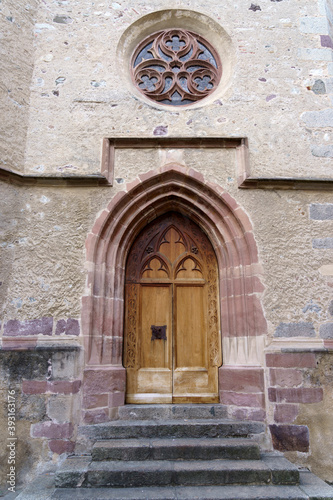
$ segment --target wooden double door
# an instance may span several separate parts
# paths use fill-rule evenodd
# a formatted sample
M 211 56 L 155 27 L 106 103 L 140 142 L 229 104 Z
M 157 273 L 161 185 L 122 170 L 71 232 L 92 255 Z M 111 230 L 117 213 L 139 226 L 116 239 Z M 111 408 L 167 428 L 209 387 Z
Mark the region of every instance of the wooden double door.
M 186 216 L 171 212 L 155 220 L 145 227 L 134 243 L 129 254 L 126 267 L 124 363 L 127 370 L 126 403 L 205 403 L 218 402 L 218 368 L 221 364 L 221 347 L 218 299 L 218 271 L 216 257 L 212 246 L 204 232 Z

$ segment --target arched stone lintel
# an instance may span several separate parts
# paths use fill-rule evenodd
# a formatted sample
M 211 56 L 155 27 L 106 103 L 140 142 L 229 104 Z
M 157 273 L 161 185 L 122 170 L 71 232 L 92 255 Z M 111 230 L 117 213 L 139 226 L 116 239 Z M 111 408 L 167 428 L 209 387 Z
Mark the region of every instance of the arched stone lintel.
M 219 268 L 226 271 L 220 275 L 221 314 L 222 322 L 222 337 L 236 337 L 247 338 L 265 334 L 267 327 L 259 297 L 263 289 L 258 271 L 259 265 L 257 248 L 252 229 L 252 225 L 247 215 L 234 199 L 221 186 L 205 181 L 202 174 L 177 164 L 170 164 L 142 175 L 126 186 L 126 190 L 116 194 L 107 207 L 100 214 L 86 240 L 90 297 L 84 297 L 85 306 L 92 309 L 82 313 L 82 328 L 88 344 L 87 364 L 121 366 L 123 315 L 124 272 L 128 253 L 135 238 L 147 223 L 166 212 L 173 210 L 186 214 L 205 231 L 211 241 L 217 256 Z M 112 345 L 113 340 L 118 342 L 116 347 Z

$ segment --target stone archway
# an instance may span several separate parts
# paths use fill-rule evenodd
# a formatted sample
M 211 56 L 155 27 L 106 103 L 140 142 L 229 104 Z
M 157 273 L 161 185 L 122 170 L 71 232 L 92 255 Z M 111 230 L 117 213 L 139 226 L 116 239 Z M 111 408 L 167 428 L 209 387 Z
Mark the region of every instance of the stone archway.
M 263 353 L 263 341 L 267 328 L 260 300 L 260 293 L 264 290 L 260 281 L 260 268 L 257 249 L 250 221 L 245 212 L 229 194 L 220 186 L 207 182 L 201 174 L 191 169 L 174 164 L 170 164 L 142 175 L 114 197 L 106 209 L 100 214 L 86 240 L 89 292 L 82 300 L 82 327 L 85 341 L 86 359 L 83 386 L 83 397 L 84 419 L 88 423 L 108 420 L 117 406 L 124 404 L 125 380 L 125 370 L 122 365 L 124 306 L 124 286 L 126 258 L 133 241 L 146 224 L 167 212 L 172 211 L 184 213 L 207 234 L 216 254 L 219 270 L 220 308 L 224 364 L 220 369 L 221 375 L 226 368 L 229 377 L 231 370 L 236 370 L 238 377 L 242 376 L 239 370 L 244 368 L 251 377 L 263 379 L 260 366 Z M 250 401 L 253 387 L 247 392 L 245 383 L 240 395 L 235 396 L 228 386 L 220 388 L 220 400 L 227 403 L 234 398 L 244 400 L 246 406 L 254 406 Z

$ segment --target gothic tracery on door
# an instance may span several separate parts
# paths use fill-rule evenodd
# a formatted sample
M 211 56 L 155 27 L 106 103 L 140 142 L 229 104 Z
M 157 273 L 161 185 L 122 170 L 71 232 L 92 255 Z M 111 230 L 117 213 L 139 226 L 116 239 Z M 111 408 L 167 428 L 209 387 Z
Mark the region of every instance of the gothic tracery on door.
M 126 267 L 124 364 L 127 370 L 127 385 L 126 402 L 131 403 L 218 402 L 218 368 L 221 364 L 221 347 L 218 300 L 218 273 L 216 257 L 212 246 L 204 232 L 188 218 L 178 213 L 170 212 L 147 225 L 135 241 L 130 251 Z

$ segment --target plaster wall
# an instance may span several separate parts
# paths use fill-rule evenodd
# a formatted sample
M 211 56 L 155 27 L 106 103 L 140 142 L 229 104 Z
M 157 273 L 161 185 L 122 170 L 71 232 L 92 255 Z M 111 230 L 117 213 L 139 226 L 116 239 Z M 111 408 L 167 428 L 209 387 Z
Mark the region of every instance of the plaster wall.
M 30 88 L 34 65 L 34 27 L 37 17 L 37 11 L 39 4 L 39 0 L 33 0 L 28 3 L 4 0 L 0 6 L 0 37 L 1 41 L 0 56 L 0 70 L 1 74 L 0 95 L 1 132 L 0 147 L 0 165 L 6 169 L 23 172 L 29 116 Z

